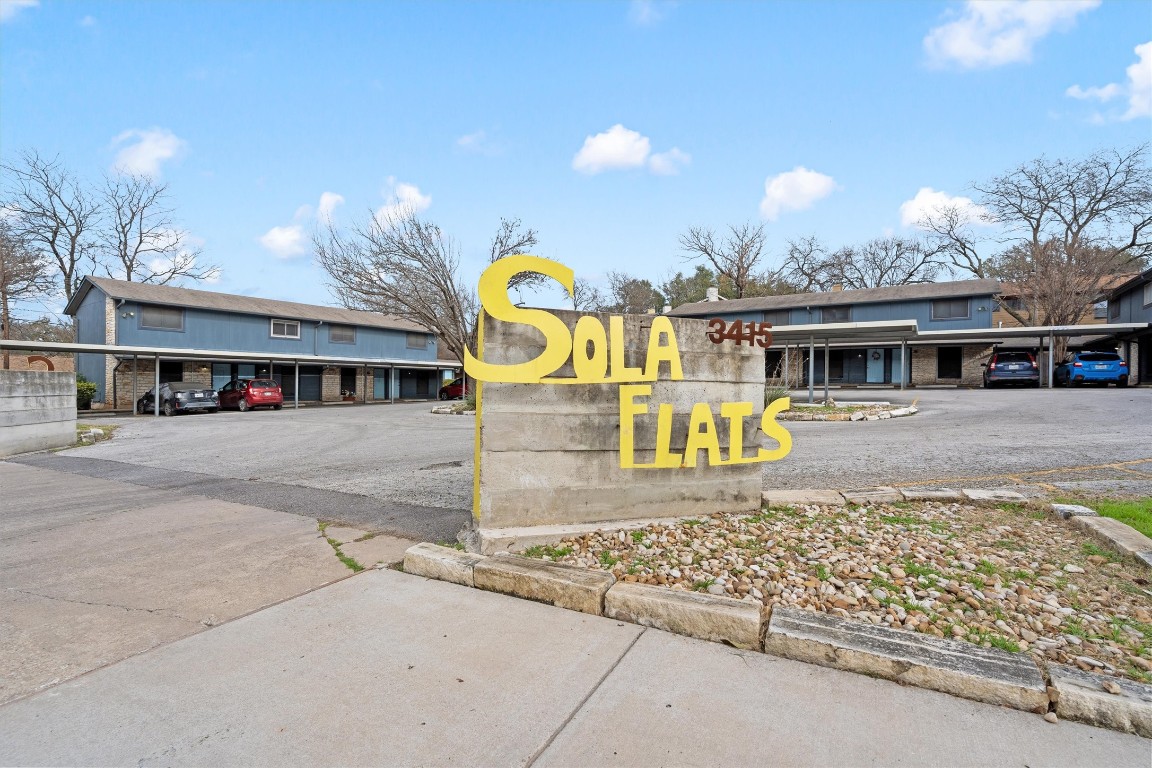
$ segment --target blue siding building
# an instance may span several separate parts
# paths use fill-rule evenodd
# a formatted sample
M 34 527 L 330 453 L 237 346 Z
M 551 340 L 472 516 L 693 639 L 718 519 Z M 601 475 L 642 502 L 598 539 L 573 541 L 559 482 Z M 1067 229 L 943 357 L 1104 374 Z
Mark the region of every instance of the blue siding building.
M 1152 323 L 1152 269 L 1148 269 L 1114 289 L 1108 296 L 1108 323 Z M 1152 327 L 1120 339 L 1122 346 L 1121 353 L 1128 362 L 1130 375 L 1129 384 L 1152 383 Z
M 726 300 L 705 301 L 679 306 L 669 313 L 674 316 L 772 323 L 774 327 L 915 320 L 919 331 L 974 331 L 974 336 L 994 326 L 992 317 L 1000 284 L 994 280 L 971 280 Z M 990 344 L 917 345 L 905 362 L 899 344 L 833 347 L 828 351 L 827 382 L 841 384 L 898 384 L 903 371 L 905 381 L 914 384 L 973 384 L 981 381 L 981 365 L 990 350 Z M 789 381 L 807 380 L 806 351 L 800 350 L 789 359 Z M 779 348 L 766 351 L 766 371 L 769 378 L 781 378 L 785 358 Z M 825 383 L 823 353 L 814 359 L 814 382 Z
M 443 374 L 459 367 L 458 362 L 439 359 L 436 336 L 424 328 L 399 318 L 375 313 L 86 276 L 65 311 L 76 318 L 77 343 L 156 348 L 161 351 L 160 374 L 161 381 L 185 380 L 219 388 L 233 378 L 272 377 L 280 382 L 287 399 L 294 397 L 299 365 L 299 399 L 306 401 L 337 401 L 351 398 L 363 402 L 401 398 L 436 398 Z M 94 354 L 77 354 L 77 371 L 98 385 L 95 400 L 109 407 L 128 408 L 154 382 L 154 359 Z M 214 352 L 200 361 L 185 354 L 191 349 Z M 231 361 L 220 357 L 219 352 L 250 353 Z M 253 361 L 251 354 L 269 354 L 268 362 Z

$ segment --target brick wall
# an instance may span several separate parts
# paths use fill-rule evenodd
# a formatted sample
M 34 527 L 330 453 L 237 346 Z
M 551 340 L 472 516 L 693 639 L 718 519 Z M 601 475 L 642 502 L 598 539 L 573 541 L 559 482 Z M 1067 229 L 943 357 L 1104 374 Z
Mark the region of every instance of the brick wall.
M 111 355 L 104 355 L 105 385 L 104 400 L 100 401 L 94 400 L 91 405 L 93 409 L 117 407 L 112 402 L 113 394 L 112 387 L 114 372 L 117 362 L 116 358 Z M 116 312 L 115 301 L 110 297 L 105 296 L 105 327 L 104 344 L 117 344 L 116 331 Z
M 963 386 L 981 386 L 983 369 L 979 366 L 988 359 L 993 349 L 989 346 L 962 346 L 961 378 L 939 378 L 938 373 L 938 347 L 911 347 L 911 383 L 917 385 L 949 384 Z
M 322 402 L 339 402 L 342 398 L 340 391 L 340 369 L 336 367 L 328 367 L 323 370 L 321 382 L 321 398 Z
M 10 356 L 9 365 L 9 370 L 20 371 L 56 371 L 69 372 L 74 371 L 74 359 L 69 356 L 56 355 L 46 356 L 13 352 Z

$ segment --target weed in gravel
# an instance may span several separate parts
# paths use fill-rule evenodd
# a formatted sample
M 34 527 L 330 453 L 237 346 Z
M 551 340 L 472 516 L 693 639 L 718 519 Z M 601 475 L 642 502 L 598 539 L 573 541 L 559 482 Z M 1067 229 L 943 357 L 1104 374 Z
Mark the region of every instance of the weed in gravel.
M 904 560 L 903 567 L 906 573 L 917 579 L 924 577 L 936 577 L 941 575 L 939 571 L 929 566 L 926 566 L 912 561 Z
M 986 559 L 981 559 L 977 565 L 976 572 L 989 577 L 995 576 L 997 573 L 997 569 L 995 565 Z
M 608 551 L 606 550 L 600 553 L 599 560 L 602 566 L 609 569 L 620 562 L 620 558 L 614 556 Z
M 645 532 L 641 530 L 631 531 L 631 538 L 634 543 L 639 543 L 643 541 L 645 537 Z
M 1009 503 L 1003 503 L 996 505 L 996 508 L 1002 511 L 1017 514 L 1025 514 L 1029 512 L 1029 508 L 1025 504 L 1007 502 Z
M 681 525 L 689 527 L 699 526 L 704 524 L 704 521 L 696 519 L 689 519 L 681 521 Z
M 994 542 L 993 546 L 1016 551 L 1024 551 L 1028 548 L 1020 542 L 1006 539 L 1001 539 Z
M 885 523 L 891 525 L 897 525 L 910 526 L 923 523 L 923 521 L 919 518 L 911 516 L 881 516 L 881 520 Z
M 1106 558 L 1110 562 L 1118 562 L 1119 559 L 1115 553 L 1099 546 L 1092 542 L 1083 542 L 1081 546 L 1082 553 L 1086 556 L 1098 556 Z
M 554 560 L 558 560 L 573 553 L 572 547 L 567 546 L 557 547 L 546 545 L 537 545 L 524 550 L 523 554 L 528 557 L 538 559 L 546 556 Z
M 831 574 L 830 570 L 826 566 L 822 564 L 818 564 L 816 568 L 816 573 L 818 578 L 822 581 L 826 581 L 830 578 Z
M 709 587 L 715 583 L 715 579 L 706 579 L 693 582 L 692 589 L 695 591 L 706 591 Z

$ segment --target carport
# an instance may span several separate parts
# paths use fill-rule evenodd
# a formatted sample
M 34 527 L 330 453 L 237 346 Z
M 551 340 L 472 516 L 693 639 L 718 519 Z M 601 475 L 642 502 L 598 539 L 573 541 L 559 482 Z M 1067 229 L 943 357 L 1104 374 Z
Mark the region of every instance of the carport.
M 1145 323 L 1129 324 L 1086 324 L 1078 325 L 992 328 L 975 330 L 920 331 L 915 320 L 846 323 L 809 324 L 772 327 L 773 348 L 783 343 L 785 366 L 785 386 L 788 386 L 789 356 L 794 348 L 798 354 L 806 346 L 808 351 L 808 403 L 814 403 L 815 381 L 815 355 L 817 342 L 822 343 L 824 354 L 824 400 L 829 397 L 828 362 L 829 349 L 832 345 L 843 348 L 864 347 L 879 344 L 901 344 L 899 388 L 904 391 L 908 377 L 908 347 L 945 344 L 996 345 L 1012 338 L 1037 338 L 1040 347 L 1047 350 L 1047 387 L 1053 388 L 1054 361 L 1051 350 L 1057 337 L 1089 336 L 1107 338 L 1146 330 L 1151 326 Z
M 136 363 L 141 358 L 150 358 L 154 363 L 154 387 L 159 390 L 161 361 L 192 361 L 267 364 L 270 375 L 276 366 L 292 368 L 294 388 L 293 407 L 300 408 L 300 366 L 330 366 L 356 368 L 359 380 L 366 381 L 369 368 L 386 369 L 391 373 L 402 368 L 427 370 L 439 376 L 442 371 L 455 369 L 441 362 L 421 362 L 408 359 L 345 358 L 298 355 L 281 355 L 223 350 L 208 350 L 137 346 L 86 344 L 55 342 L 0 340 L 0 350 L 112 355 L 122 360 L 129 359 L 133 360 L 133 391 L 136 392 Z M 389 402 L 395 402 L 396 387 L 389 387 Z M 154 414 L 159 415 L 159 398 L 154 398 Z M 367 402 L 367 392 L 361 386 L 361 402 Z

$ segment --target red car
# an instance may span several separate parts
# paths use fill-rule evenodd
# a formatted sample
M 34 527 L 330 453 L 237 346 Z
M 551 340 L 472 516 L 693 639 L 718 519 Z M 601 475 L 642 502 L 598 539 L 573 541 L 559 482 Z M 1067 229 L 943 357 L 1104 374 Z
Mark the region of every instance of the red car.
M 460 398 L 464 397 L 465 393 L 465 386 L 463 378 L 457 378 L 446 384 L 439 389 L 438 397 L 441 401 Z
M 279 411 L 283 405 L 283 396 L 280 385 L 272 379 L 234 379 L 218 390 L 219 408 L 237 408 L 241 411 L 246 411 L 258 407 L 269 407 Z

